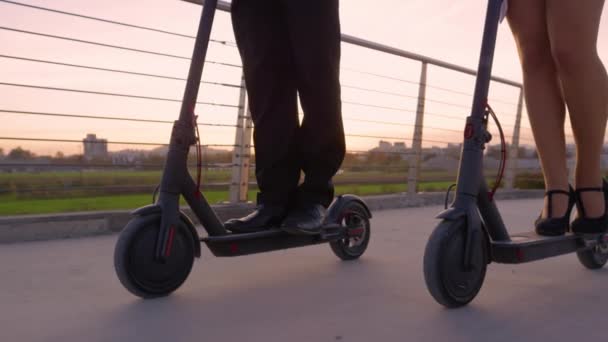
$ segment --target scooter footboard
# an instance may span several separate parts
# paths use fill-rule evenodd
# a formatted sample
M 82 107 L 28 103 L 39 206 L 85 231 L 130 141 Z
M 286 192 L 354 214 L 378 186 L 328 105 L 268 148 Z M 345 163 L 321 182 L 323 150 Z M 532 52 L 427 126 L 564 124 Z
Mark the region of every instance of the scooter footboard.
M 201 239 L 216 257 L 231 257 L 247 255 L 287 249 L 325 243 L 331 241 L 319 235 L 291 235 L 279 229 L 271 229 L 266 231 L 253 233 L 241 234 L 231 234 L 222 236 L 208 237 Z
M 524 263 L 576 252 L 596 247 L 599 240 L 588 240 L 580 236 L 572 234 L 567 234 L 563 236 L 551 237 L 540 236 L 531 231 L 530 233 L 518 234 L 511 237 L 511 241 L 506 242 L 498 241 L 492 242 L 492 261 L 499 263 L 514 264 Z

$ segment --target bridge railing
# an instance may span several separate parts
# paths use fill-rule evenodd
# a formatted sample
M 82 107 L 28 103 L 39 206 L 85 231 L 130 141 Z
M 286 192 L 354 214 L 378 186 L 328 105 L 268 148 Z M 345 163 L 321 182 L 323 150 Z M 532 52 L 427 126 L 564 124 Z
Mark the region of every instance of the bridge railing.
M 163 157 L 172 121 L 176 116 L 179 103 L 194 37 L 182 28 L 168 28 L 142 24 L 135 18 L 130 21 L 65 10 L 52 5 L 39 6 L 22 1 L 0 0 L 0 11 L 13 11 L 21 19 L 0 23 L 0 38 L 13 44 L 0 50 L 0 90 L 7 98 L 0 106 L 0 116 L 9 124 L 0 129 L 0 142 L 5 151 L 0 157 L 0 171 L 78 173 L 79 177 L 53 178 L 53 184 L 34 183 L 24 186 L 0 182 L 0 195 L 32 192 L 32 196 L 64 191 L 73 196 L 90 193 L 137 193 L 152 189 L 164 162 Z M 347 156 L 336 182 L 344 192 L 356 186 L 365 187 L 368 193 L 441 191 L 455 180 L 463 126 L 471 104 L 475 70 L 350 35 L 344 33 L 342 69 L 343 114 L 347 138 Z M 230 4 L 220 0 L 218 16 L 198 104 L 199 122 L 204 148 L 204 183 L 207 190 L 228 190 L 230 202 L 250 201 L 255 182 L 253 175 L 254 158 L 252 142 L 253 125 L 248 111 L 247 96 L 229 19 Z M 534 145 L 523 107 L 522 84 L 511 80 L 493 76 L 491 102 L 503 121 L 509 145 L 509 159 L 504 187 L 513 188 L 524 172 L 539 173 L 533 147 L 521 157 L 523 147 Z M 19 145 L 56 154 L 47 158 L 26 158 L 13 152 Z M 199 14 L 185 2 L 178 5 L 183 13 L 195 13 L 188 17 L 192 25 L 181 25 L 193 29 Z M 102 173 L 133 171 L 120 180 L 100 181 Z M 490 158 L 485 168 L 494 172 L 497 164 Z M 87 132 L 98 135 L 85 138 Z M 523 157 L 525 166 L 517 166 Z

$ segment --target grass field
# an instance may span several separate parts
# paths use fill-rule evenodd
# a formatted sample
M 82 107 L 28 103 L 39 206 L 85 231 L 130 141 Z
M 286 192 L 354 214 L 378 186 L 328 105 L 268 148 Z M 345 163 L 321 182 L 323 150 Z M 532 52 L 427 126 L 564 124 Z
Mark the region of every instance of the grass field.
M 11 194 L 22 200 L 28 198 L 35 199 L 46 198 L 95 197 L 101 195 L 145 193 L 155 188 L 161 178 L 161 171 L 138 171 L 128 170 L 96 171 L 86 170 L 88 171 L 25 173 L 0 173 L 0 196 Z M 336 176 L 334 180 L 338 184 L 389 184 L 406 183 L 406 175 L 405 170 L 398 170 L 390 172 L 374 171 L 344 172 Z M 232 180 L 230 170 L 211 170 L 203 172 L 202 184 L 228 183 Z M 431 181 L 454 179 L 456 174 L 451 174 L 445 172 L 425 172 L 424 179 Z M 250 179 L 255 179 L 253 174 Z
M 29 198 L 17 198 L 12 195 L 0 196 L 0 216 L 32 214 L 42 214 L 68 212 L 132 209 L 151 203 L 151 193 L 144 194 L 134 194 L 103 196 L 93 196 L 62 198 L 37 199 Z M 408 187 L 404 184 L 365 184 L 361 185 L 340 185 L 336 187 L 336 194 L 344 194 L 348 193 L 363 196 L 404 192 Z M 210 203 L 219 203 L 228 200 L 228 191 L 205 191 L 205 195 Z M 420 185 L 419 191 L 436 191 L 446 189 L 452 182 L 427 182 Z M 249 198 L 255 199 L 255 191 L 250 191 Z
M 0 216 L 85 211 L 133 209 L 151 203 L 151 194 L 159 181 L 162 171 L 108 170 L 84 170 L 79 172 L 73 171 L 30 173 L 0 173 Z M 346 170 L 337 175 L 334 180 L 337 185 L 336 194 L 350 193 L 362 196 L 369 195 L 397 193 L 407 191 L 406 170 L 393 170 L 389 172 L 370 169 L 363 171 Z M 231 179 L 230 170 L 208 170 L 203 173 L 204 192 L 211 204 L 228 201 L 228 184 Z M 421 176 L 418 191 L 444 191 L 456 178 L 455 172 L 425 170 Z M 542 188 L 543 184 L 542 179 L 539 175 L 518 175 L 517 188 Z M 255 189 L 251 188 L 249 200 L 255 200 Z M 251 174 L 251 181 L 256 178 Z M 493 179 L 487 178 L 491 184 Z

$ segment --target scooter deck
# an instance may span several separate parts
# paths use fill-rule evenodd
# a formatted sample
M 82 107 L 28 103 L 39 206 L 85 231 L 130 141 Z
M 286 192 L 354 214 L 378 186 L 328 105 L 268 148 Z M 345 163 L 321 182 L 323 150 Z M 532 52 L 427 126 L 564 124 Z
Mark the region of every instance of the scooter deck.
M 495 241 L 491 242 L 491 253 L 492 261 L 499 263 L 512 264 L 519 264 L 576 252 L 595 247 L 600 239 L 606 239 L 606 235 L 588 238 L 570 233 L 562 236 L 552 237 L 541 236 L 533 232 L 511 235 L 511 241 Z
M 247 255 L 287 249 L 331 242 L 344 238 L 346 233 L 346 228 L 336 224 L 324 225 L 320 234 L 312 235 L 294 235 L 277 228 L 273 228 L 259 232 L 239 234 L 230 234 L 218 236 L 210 236 L 201 239 L 216 257 L 231 257 Z

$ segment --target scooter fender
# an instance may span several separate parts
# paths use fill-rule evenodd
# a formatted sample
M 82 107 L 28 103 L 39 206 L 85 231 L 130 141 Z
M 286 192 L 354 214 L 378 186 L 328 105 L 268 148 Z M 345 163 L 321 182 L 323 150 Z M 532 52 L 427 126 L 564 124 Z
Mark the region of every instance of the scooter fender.
M 468 231 L 482 230 L 482 222 L 476 207 L 472 207 L 468 209 L 453 207 L 443 211 L 435 217 L 444 220 L 455 221 L 465 217 L 466 221 Z
M 464 268 L 470 270 L 473 250 L 473 242 L 475 238 L 481 234 L 485 234 L 477 207 L 471 206 L 468 208 L 463 208 L 453 207 L 440 213 L 437 217 L 444 220 L 454 221 L 465 218 L 466 224 L 466 235 L 464 253 Z M 487 242 L 487 239 L 483 240 Z
M 367 218 L 372 218 L 371 212 L 366 204 L 362 199 L 357 196 L 353 195 L 341 195 L 336 198 L 332 203 L 328 209 L 327 214 L 325 220 L 325 224 L 338 223 L 342 220 L 343 212 L 345 207 L 349 204 L 353 202 L 359 203 L 365 210 Z
M 187 215 L 180 210 L 180 219 L 187 228 L 194 242 L 195 256 L 199 258 L 201 257 L 201 253 L 200 238 L 194 224 Z M 159 216 L 159 220 L 162 212 L 161 206 L 156 204 L 152 204 L 137 209 L 131 212 L 131 215 L 136 216 L 144 216 L 155 215 Z
M 445 220 L 454 221 L 467 216 L 467 211 L 464 209 L 455 207 L 451 207 L 451 208 L 445 210 L 440 213 L 436 216 L 436 218 Z

